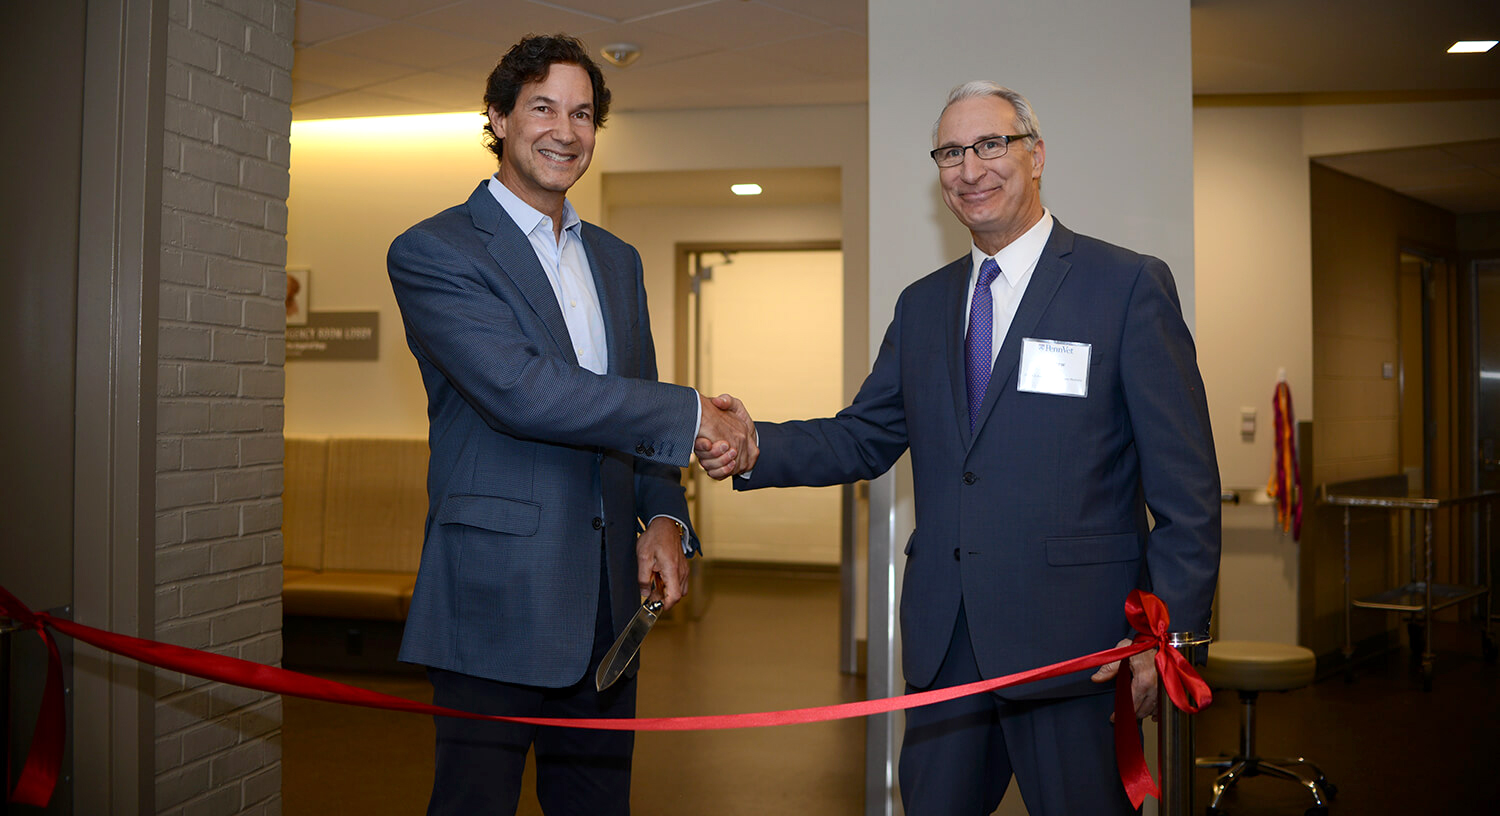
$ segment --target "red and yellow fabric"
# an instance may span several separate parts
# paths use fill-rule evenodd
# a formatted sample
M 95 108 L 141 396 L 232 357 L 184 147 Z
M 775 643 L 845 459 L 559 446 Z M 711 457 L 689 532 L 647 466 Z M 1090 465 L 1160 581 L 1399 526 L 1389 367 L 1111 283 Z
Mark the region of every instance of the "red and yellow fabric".
M 1273 398 L 1275 446 L 1272 472 L 1267 485 L 1267 494 L 1276 501 L 1278 523 L 1283 532 L 1291 533 L 1293 540 L 1299 540 L 1302 518 L 1302 495 L 1299 463 L 1296 446 L 1295 421 L 1290 390 L 1284 379 L 1277 384 Z

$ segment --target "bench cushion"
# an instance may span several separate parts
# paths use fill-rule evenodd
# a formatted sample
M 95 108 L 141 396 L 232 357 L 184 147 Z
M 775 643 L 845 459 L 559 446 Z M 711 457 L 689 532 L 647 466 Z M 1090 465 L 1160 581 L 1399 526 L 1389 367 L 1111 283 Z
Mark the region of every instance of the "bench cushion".
M 287 575 L 284 580 L 283 595 L 283 608 L 286 615 L 316 616 L 401 621 L 405 619 L 415 581 L 415 574 L 353 571 L 327 571 L 296 576 Z
M 323 539 L 323 570 L 385 571 L 415 574 L 419 567 L 427 505 L 426 482 L 428 451 L 426 439 L 366 438 L 337 438 L 329 439 Z
M 289 575 L 293 570 L 316 571 L 323 568 L 323 542 L 328 438 L 321 436 L 287 436 L 284 441 L 283 534 L 283 565 Z

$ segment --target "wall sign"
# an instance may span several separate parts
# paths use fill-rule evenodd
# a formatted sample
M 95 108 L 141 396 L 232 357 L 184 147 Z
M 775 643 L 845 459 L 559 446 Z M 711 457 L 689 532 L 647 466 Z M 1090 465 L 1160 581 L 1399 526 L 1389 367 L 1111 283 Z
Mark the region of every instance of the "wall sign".
M 286 361 L 303 360 L 378 360 L 379 312 L 313 312 L 306 312 L 306 322 L 301 325 L 288 325 L 286 332 Z

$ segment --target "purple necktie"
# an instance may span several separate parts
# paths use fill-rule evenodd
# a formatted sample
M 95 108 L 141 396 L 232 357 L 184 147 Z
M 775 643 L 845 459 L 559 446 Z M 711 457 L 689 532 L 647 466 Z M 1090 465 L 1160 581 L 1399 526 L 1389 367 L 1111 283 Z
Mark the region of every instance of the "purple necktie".
M 981 265 L 972 300 L 965 345 L 967 388 L 970 427 L 971 432 L 979 415 L 993 366 L 993 302 L 990 287 L 1000 271 L 995 259 L 987 258 Z

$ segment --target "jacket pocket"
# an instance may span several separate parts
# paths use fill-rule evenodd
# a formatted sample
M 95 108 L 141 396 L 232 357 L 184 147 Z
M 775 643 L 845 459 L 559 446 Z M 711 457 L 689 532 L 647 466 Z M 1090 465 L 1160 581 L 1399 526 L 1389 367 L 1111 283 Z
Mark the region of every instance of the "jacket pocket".
M 458 524 L 511 535 L 524 536 L 535 535 L 539 526 L 540 506 L 535 503 L 501 497 L 477 495 L 453 495 L 445 500 L 436 517 L 437 524 Z
M 1049 538 L 1044 541 L 1047 563 L 1052 566 L 1070 566 L 1139 560 L 1141 553 L 1141 541 L 1135 532 L 1109 535 Z

